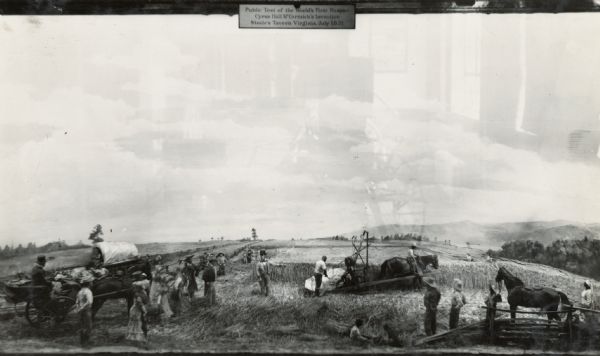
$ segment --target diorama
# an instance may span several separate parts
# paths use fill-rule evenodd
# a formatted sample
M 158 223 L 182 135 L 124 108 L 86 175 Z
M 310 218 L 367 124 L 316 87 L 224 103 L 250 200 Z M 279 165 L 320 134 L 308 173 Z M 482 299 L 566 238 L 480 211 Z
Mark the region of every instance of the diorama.
M 596 1 L 222 1 L 20 1 L 0 2 L 0 183 L 0 354 L 152 353 L 283 354 L 598 354 L 600 345 L 600 201 L 600 3 Z

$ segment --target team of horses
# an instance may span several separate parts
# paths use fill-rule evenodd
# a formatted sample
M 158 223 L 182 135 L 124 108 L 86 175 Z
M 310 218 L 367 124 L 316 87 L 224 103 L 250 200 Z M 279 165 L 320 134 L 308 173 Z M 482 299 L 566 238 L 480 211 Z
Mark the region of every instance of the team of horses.
M 564 292 L 545 287 L 533 288 L 526 287 L 523 281 L 514 275 L 502 266 L 498 271 L 495 280 L 498 287 L 498 293 L 490 285 L 490 295 L 493 297 L 494 305 L 501 300 L 500 293 L 502 289 L 502 281 L 506 287 L 508 294 L 507 301 L 510 307 L 511 320 L 516 318 L 516 312 L 518 307 L 534 308 L 540 308 L 540 310 L 547 313 L 548 320 L 561 320 L 560 314 L 555 311 L 560 311 L 563 306 L 573 306 Z M 421 287 L 421 277 L 419 273 L 416 273 L 406 258 L 394 257 L 383 262 L 380 270 L 379 279 L 382 280 L 415 275 L 415 286 Z M 422 270 L 426 270 L 428 266 L 438 269 L 439 264 L 437 255 L 426 255 L 420 256 L 416 259 L 418 267 Z

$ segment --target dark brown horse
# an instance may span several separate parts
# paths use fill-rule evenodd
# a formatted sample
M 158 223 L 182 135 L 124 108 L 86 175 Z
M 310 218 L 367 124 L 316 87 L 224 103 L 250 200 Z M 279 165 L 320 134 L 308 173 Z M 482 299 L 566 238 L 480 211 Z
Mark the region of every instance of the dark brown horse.
M 92 316 L 94 317 L 106 300 L 113 299 L 126 299 L 127 303 L 127 310 L 128 314 L 133 302 L 133 295 L 132 284 L 133 280 L 127 277 L 108 276 L 94 281 L 91 289 L 93 294 Z
M 499 288 L 501 291 L 501 283 L 503 280 L 508 292 L 508 301 L 510 308 L 511 319 L 515 319 L 518 306 L 534 308 L 539 308 L 545 312 L 553 312 L 558 311 L 562 304 L 572 305 L 565 294 L 550 288 L 526 288 L 523 282 L 517 277 L 512 274 L 504 267 L 500 267 L 496 277 Z M 554 320 L 561 321 L 560 313 L 547 313 L 548 321 Z
M 408 262 L 405 258 L 393 257 L 383 262 L 381 266 L 380 271 L 379 279 L 387 279 L 411 275 L 413 274 L 413 270 Z
M 131 276 L 134 272 L 140 271 L 146 274 L 146 279 L 151 280 L 152 276 L 152 266 L 148 258 L 141 258 L 131 266 L 117 267 L 121 272 L 126 271 L 123 276 L 113 275 L 98 279 L 94 281 L 91 288 L 94 298 L 92 309 L 92 315 L 95 316 L 98 311 L 107 300 L 112 299 L 125 299 L 127 302 L 127 313 L 133 304 L 133 293 L 132 286 L 133 280 Z
M 418 263 L 422 265 L 425 270 L 427 268 L 426 267 L 430 265 L 437 270 L 439 267 L 438 255 L 425 255 L 423 256 L 419 256 L 417 259 Z
M 127 268 L 126 274 L 131 276 L 134 272 L 138 271 L 143 272 L 148 280 L 152 280 L 152 265 L 148 259 L 147 258 L 143 258 L 138 261 L 138 262 Z
M 396 257 L 387 260 L 382 263 L 380 271 L 379 279 L 385 279 L 406 276 L 410 275 L 414 273 L 411 267 L 406 258 Z M 437 255 L 427 255 L 423 256 L 418 256 L 416 259 L 418 265 L 421 270 L 425 269 L 429 265 L 433 266 L 436 270 L 439 266 L 439 264 Z

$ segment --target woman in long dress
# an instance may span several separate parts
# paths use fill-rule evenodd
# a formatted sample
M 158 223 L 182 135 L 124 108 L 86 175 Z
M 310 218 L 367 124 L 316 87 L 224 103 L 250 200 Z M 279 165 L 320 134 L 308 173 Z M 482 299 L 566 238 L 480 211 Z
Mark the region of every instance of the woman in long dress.
M 129 312 L 129 317 L 128 330 L 127 334 L 126 339 L 137 342 L 147 342 L 147 330 L 144 322 L 146 315 L 146 309 L 144 303 L 144 298 L 143 293 L 145 293 L 141 285 L 134 285 L 134 302 Z
M 160 282 L 159 292 L 160 290 L 160 301 L 159 303 L 162 310 L 161 319 L 162 317 L 163 321 L 167 320 L 173 316 L 173 312 L 170 306 L 169 295 L 171 290 L 170 285 L 174 278 L 167 273 L 167 271 L 163 271 L 160 277 L 159 284 Z
M 159 254 L 155 259 L 155 264 L 152 271 L 152 282 L 150 286 L 149 297 L 151 306 L 156 306 L 160 304 L 160 292 L 161 278 L 164 268 L 161 262 L 162 259 Z

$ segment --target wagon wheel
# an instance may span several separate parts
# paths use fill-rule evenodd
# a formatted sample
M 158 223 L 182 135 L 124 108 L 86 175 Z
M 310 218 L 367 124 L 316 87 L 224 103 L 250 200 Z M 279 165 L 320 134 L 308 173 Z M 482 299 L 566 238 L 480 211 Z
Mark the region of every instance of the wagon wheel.
M 32 301 L 28 301 L 26 305 L 25 312 L 25 316 L 27 320 L 33 327 L 40 328 L 47 328 L 51 326 L 52 316 L 47 310 L 44 304 L 44 307 L 38 309 L 35 305 L 36 303 Z
M 48 328 L 63 321 L 75 303 L 74 299 L 65 296 L 61 296 L 47 302 L 40 308 L 36 307 L 34 302 L 32 301 L 27 302 L 25 313 L 26 318 L 31 325 L 37 328 Z
M 58 323 L 62 322 L 66 317 L 77 301 L 69 297 L 63 296 L 59 296 L 51 301 L 49 304 L 51 313 L 53 316 L 55 322 Z

